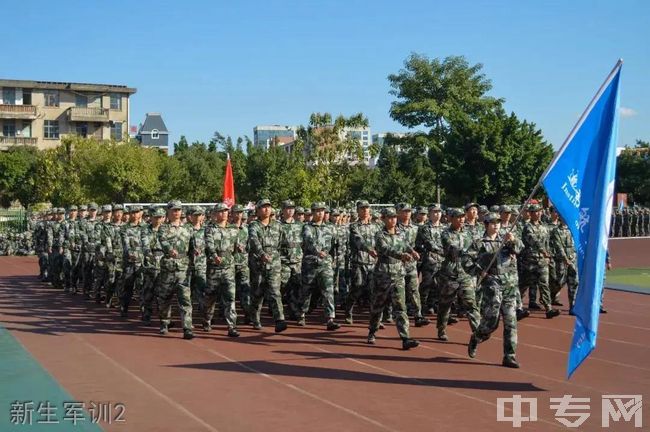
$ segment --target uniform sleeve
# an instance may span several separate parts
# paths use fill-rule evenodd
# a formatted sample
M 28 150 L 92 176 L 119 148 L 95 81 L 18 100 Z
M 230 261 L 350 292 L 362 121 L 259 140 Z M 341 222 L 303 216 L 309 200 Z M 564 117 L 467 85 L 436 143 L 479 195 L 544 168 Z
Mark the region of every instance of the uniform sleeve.
M 261 259 L 264 254 L 264 251 L 259 237 L 258 228 L 254 225 L 249 228 L 249 234 L 248 243 L 250 252 L 257 260 Z
M 378 231 L 375 235 L 375 243 L 378 255 L 385 256 L 397 259 L 401 259 L 404 252 L 401 248 L 396 247 L 388 242 L 385 235 L 383 231 Z

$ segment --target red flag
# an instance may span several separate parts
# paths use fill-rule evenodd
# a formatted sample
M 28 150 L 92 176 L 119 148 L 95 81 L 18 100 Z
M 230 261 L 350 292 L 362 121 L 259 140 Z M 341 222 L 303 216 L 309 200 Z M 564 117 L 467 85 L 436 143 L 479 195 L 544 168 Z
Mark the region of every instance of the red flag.
M 231 161 L 228 153 L 227 160 L 226 171 L 224 179 L 223 196 L 223 202 L 227 204 L 231 208 L 235 203 L 235 197 L 234 182 Z

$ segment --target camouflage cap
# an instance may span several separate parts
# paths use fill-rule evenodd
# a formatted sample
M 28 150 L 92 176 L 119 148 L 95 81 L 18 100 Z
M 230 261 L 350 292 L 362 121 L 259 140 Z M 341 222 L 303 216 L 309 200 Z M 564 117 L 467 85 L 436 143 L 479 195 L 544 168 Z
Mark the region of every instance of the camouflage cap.
M 219 212 L 229 210 L 229 209 L 228 205 L 222 202 L 221 203 L 217 203 L 212 209 L 213 212 Z
M 501 218 L 500 218 L 499 214 L 490 212 L 492 213 L 488 213 L 484 218 L 484 222 L 488 223 L 495 222 L 501 222 Z
M 242 205 L 238 204 L 235 205 L 230 208 L 231 212 L 236 213 L 244 212 L 244 208 Z
M 56 213 L 59 214 L 65 214 L 66 212 L 64 208 L 58 208 Z
M 356 204 L 357 209 L 359 208 L 370 207 L 370 203 L 366 200 L 358 200 Z
M 78 209 L 81 211 L 87 211 L 88 207 L 87 205 L 83 204 L 78 207 Z
M 295 214 L 299 215 L 300 214 L 304 214 L 305 212 L 305 210 L 301 207 L 296 207 L 295 212 Z
M 91 210 L 99 210 L 99 207 L 97 203 L 93 202 L 92 201 L 89 205 L 88 203 L 88 209 Z
M 330 212 L 331 216 L 337 216 L 341 214 L 341 212 L 340 210 L 336 208 L 332 208 Z
M 387 207 L 382 210 L 382 215 L 386 218 L 391 217 L 395 217 L 397 216 L 397 212 L 395 208 L 393 207 Z
M 294 201 L 290 200 L 286 200 L 282 202 L 282 208 L 283 210 L 289 208 L 294 208 L 296 207 Z
M 152 217 L 164 217 L 166 214 L 165 209 L 161 207 L 156 207 L 152 209 L 151 214 Z
M 428 209 L 426 207 L 422 206 L 421 206 L 417 208 L 417 214 L 422 214 L 424 215 L 428 214 Z
M 448 216 L 453 217 L 458 217 L 465 216 L 465 211 L 461 208 L 449 208 L 447 211 Z
M 540 211 L 542 210 L 542 206 L 539 204 L 529 204 L 527 208 L 528 211 L 537 212 L 535 211 Z
M 205 210 L 200 206 L 195 206 L 191 208 L 190 213 L 192 215 L 203 215 L 205 214 Z
M 489 207 L 489 212 L 494 213 L 499 212 L 499 206 L 497 205 L 493 205 Z
M 412 211 L 412 208 L 410 204 L 408 203 L 403 202 L 401 203 L 400 203 L 396 206 L 398 210 L 403 211 Z
M 466 211 L 470 209 L 472 207 L 476 207 L 478 211 L 480 205 L 474 202 L 469 202 L 471 203 L 467 203 L 464 208 L 465 210 Z
M 182 202 L 179 200 L 173 200 L 167 203 L 167 209 L 172 210 L 182 210 Z
M 325 203 L 323 202 L 314 202 L 313 204 L 312 202 L 311 209 L 312 211 L 317 210 L 321 210 L 319 209 L 325 210 L 327 207 Z
M 70 205 L 68 209 L 68 211 L 78 211 L 78 209 L 77 205 Z
M 113 207 L 113 211 L 124 211 L 124 206 L 121 204 L 115 204 Z
M 143 211 L 143 209 L 142 205 L 138 204 L 130 206 L 129 205 L 129 209 L 132 213 L 137 212 Z
M 485 214 L 489 213 L 488 207 L 484 205 L 480 205 L 478 208 L 478 212 L 481 214 Z
M 512 209 L 507 205 L 501 205 L 499 208 L 499 213 L 512 213 Z
M 430 205 L 429 204 L 428 210 L 429 212 L 434 211 L 442 211 L 440 204 L 435 203 Z
M 264 206 L 271 206 L 271 203 L 269 199 L 264 198 L 259 200 L 258 201 L 256 204 L 256 208 L 260 208 Z
M 106 212 L 112 212 L 112 206 L 109 204 L 107 204 L 102 206 L 101 210 L 103 213 Z

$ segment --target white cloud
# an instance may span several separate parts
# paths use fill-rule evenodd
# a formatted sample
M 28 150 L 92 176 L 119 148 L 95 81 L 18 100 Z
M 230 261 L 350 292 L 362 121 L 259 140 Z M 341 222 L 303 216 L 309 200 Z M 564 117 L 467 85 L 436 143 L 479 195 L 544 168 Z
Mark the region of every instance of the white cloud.
M 621 117 L 625 118 L 629 118 L 634 116 L 637 115 L 637 112 L 631 108 L 621 106 L 620 109 L 620 113 Z

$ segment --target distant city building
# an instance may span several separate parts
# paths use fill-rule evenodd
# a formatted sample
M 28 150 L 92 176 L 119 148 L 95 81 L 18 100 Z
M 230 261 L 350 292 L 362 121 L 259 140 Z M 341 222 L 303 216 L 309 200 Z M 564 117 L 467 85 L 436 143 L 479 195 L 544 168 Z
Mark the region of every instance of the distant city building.
M 169 152 L 169 144 L 168 140 L 169 136 L 169 132 L 162 118 L 160 113 L 147 113 L 144 123 L 140 127 L 136 136 L 136 138 L 144 147 L 155 147 L 167 153 Z
M 112 139 L 121 140 L 128 131 L 130 102 L 129 98 L 137 90 L 122 85 L 18 80 L 0 79 L 0 150 L 5 150 L 17 145 L 27 145 L 42 149 L 52 148 L 60 145 L 62 137 L 66 135 L 76 135 L 100 139 Z
M 266 149 L 268 150 L 270 146 L 275 145 L 284 146 L 289 152 L 296 140 L 297 128 L 293 126 L 273 125 L 260 125 L 253 128 L 253 142 L 254 146 Z
M 373 142 L 379 150 L 385 145 L 386 137 L 390 135 L 392 137 L 398 138 L 402 138 L 407 135 L 404 133 L 390 132 L 381 133 L 373 134 L 372 137 Z M 377 162 L 379 156 L 379 152 L 373 157 L 368 165 L 372 168 L 374 168 Z M 401 151 L 401 146 L 397 145 L 396 150 L 399 154 Z

